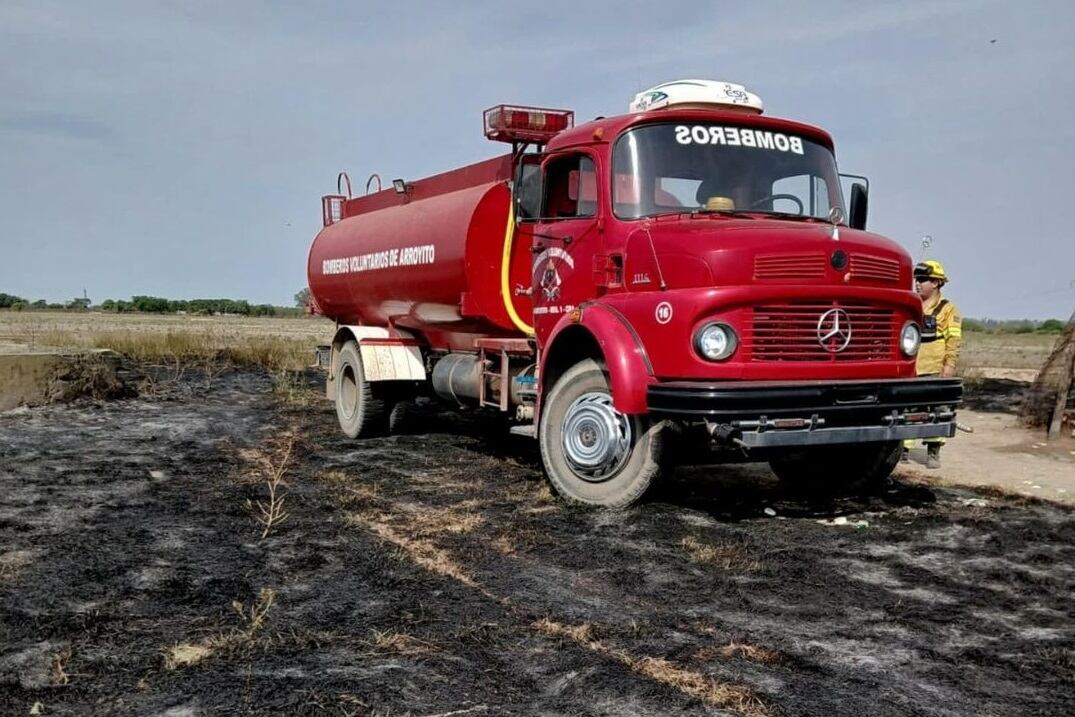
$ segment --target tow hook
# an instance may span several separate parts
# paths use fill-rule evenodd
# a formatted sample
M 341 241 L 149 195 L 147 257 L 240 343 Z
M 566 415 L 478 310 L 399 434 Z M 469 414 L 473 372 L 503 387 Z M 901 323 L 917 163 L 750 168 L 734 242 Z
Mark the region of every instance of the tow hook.
M 739 446 L 745 452 L 749 450 L 749 445 L 740 439 L 741 429 L 727 424 L 719 424 L 706 421 L 706 428 L 711 437 L 714 442 L 723 443 L 733 443 Z

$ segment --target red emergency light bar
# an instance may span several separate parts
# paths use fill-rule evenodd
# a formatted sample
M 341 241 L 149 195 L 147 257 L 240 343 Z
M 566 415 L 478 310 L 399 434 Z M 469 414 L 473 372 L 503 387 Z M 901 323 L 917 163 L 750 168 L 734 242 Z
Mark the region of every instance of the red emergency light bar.
M 493 141 L 546 143 L 556 134 L 573 126 L 574 112 L 569 110 L 561 110 L 509 105 L 499 105 L 486 110 L 483 114 L 485 136 Z

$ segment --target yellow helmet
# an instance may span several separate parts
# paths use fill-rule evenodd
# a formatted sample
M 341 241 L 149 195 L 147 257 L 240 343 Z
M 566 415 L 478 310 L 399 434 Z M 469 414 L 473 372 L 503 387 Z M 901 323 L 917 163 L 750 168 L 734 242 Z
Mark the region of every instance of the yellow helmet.
M 914 268 L 913 274 L 915 278 L 930 279 L 936 280 L 942 282 L 947 282 L 948 278 L 943 266 L 939 261 L 933 260 L 926 260 L 917 264 Z

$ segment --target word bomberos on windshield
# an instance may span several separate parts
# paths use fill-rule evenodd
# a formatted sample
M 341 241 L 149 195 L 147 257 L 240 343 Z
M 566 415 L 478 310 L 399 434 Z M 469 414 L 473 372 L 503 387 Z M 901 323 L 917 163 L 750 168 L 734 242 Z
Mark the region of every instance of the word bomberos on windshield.
M 739 146 L 789 152 L 800 155 L 804 154 L 802 138 L 781 133 L 742 127 L 731 127 L 704 125 L 677 125 L 675 129 L 675 138 L 678 144 L 718 144 L 730 146 Z

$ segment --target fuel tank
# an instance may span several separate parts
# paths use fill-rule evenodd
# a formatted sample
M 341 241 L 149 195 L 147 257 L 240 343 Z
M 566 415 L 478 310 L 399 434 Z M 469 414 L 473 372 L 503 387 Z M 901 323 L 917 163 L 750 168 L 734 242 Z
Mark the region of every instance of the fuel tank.
M 504 300 L 512 301 L 519 319 L 529 325 L 532 316 L 529 297 L 515 294 L 514 287 L 531 285 L 529 237 L 519 237 L 511 242 L 508 297 L 501 293 L 501 273 L 511 199 L 508 183 L 513 172 L 510 154 L 404 185 L 405 192 L 386 190 L 342 202 L 339 220 L 326 226 L 315 238 L 308 258 L 308 281 L 312 296 L 322 314 L 343 323 L 405 328 L 420 335 L 433 349 L 472 350 L 475 337 L 524 335 L 509 313 Z

